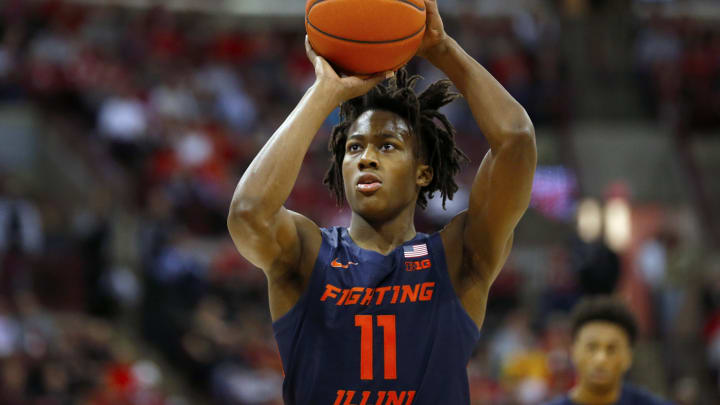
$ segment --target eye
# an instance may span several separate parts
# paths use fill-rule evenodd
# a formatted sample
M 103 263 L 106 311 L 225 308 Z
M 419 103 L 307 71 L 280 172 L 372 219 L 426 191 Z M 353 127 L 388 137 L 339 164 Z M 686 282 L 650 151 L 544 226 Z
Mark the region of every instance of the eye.
M 395 145 L 394 145 L 390 143 L 387 143 L 382 145 L 381 150 L 386 151 L 391 151 L 396 149 Z
M 347 146 L 347 151 L 350 152 L 356 152 L 361 150 L 361 145 L 356 143 L 354 143 Z

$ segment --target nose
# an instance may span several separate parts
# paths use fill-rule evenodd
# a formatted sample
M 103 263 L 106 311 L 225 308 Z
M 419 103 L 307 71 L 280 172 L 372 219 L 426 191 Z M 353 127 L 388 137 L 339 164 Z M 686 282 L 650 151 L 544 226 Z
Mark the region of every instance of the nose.
M 594 355 L 592 358 L 594 364 L 599 365 L 604 364 L 608 359 L 608 352 L 607 354 L 605 350 L 598 350 Z
M 365 149 L 360 157 L 358 164 L 360 170 L 370 168 L 377 169 L 378 165 L 377 156 L 374 150 L 374 147 L 370 146 Z

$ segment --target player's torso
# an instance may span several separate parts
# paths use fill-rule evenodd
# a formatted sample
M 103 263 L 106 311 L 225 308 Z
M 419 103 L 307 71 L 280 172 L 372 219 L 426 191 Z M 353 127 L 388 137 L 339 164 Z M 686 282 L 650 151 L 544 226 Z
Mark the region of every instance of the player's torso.
M 443 248 L 439 235 L 428 236 L 421 234 L 386 256 L 356 247 L 342 227 L 323 230 L 323 243 L 307 290 L 294 308 L 273 324 L 285 369 L 284 397 L 288 404 L 339 405 L 430 404 L 467 404 L 467 379 L 465 367 L 478 337 L 477 327 L 463 310 L 453 290 L 447 273 Z

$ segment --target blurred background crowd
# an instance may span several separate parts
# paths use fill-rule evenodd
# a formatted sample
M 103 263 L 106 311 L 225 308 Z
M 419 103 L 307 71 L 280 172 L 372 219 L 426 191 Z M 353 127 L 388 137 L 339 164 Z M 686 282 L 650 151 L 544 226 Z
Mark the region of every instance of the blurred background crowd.
M 304 53 L 302 15 L 243 15 L 243 0 L 239 0 L 234 12 L 174 10 L 173 2 L 97 2 L 3 0 L 0 9 L 0 405 L 88 405 L 281 404 L 282 368 L 271 329 L 264 275 L 239 257 L 226 231 L 226 216 L 233 190 L 246 166 L 315 79 Z M 531 207 L 518 229 L 513 253 L 493 288 L 482 338 L 469 366 L 473 404 L 535 404 L 566 391 L 575 381 L 569 358 L 568 310 L 585 294 L 615 293 L 624 297 L 640 320 L 642 334 L 630 379 L 680 404 L 715 404 L 720 402 L 720 203 L 720 5 L 683 1 L 708 7 L 677 8 L 675 1 L 583 0 L 485 2 L 440 0 L 447 30 L 525 106 L 536 126 L 539 160 Z M 315 139 L 288 205 L 324 226 L 349 224 L 348 208 L 336 206 L 321 181 L 328 164 L 327 135 L 338 117 L 331 115 Z M 458 178 L 465 191 L 488 147 L 462 100 L 444 110 L 458 130 L 458 142 L 473 162 Z M 460 192 L 445 212 L 434 202 L 416 218 L 419 231 L 434 232 L 467 203 L 467 192 Z M 413 60 L 408 69 L 425 77 L 421 87 L 442 76 L 424 61 Z

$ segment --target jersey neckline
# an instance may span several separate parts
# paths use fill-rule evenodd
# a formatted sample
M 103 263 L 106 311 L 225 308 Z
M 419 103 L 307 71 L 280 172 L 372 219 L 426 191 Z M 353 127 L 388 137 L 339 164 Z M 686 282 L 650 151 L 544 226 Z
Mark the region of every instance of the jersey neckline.
M 348 228 L 344 227 L 340 227 L 340 235 L 343 240 L 347 243 L 354 249 L 361 253 L 368 253 L 384 259 L 386 259 L 394 256 L 400 248 L 410 243 L 415 242 L 421 239 L 427 238 L 427 234 L 419 232 L 416 232 L 415 236 L 409 240 L 405 241 L 400 244 L 394 249 L 387 254 L 383 254 L 379 252 L 370 249 L 366 249 L 359 246 L 355 242 L 350 235 Z

